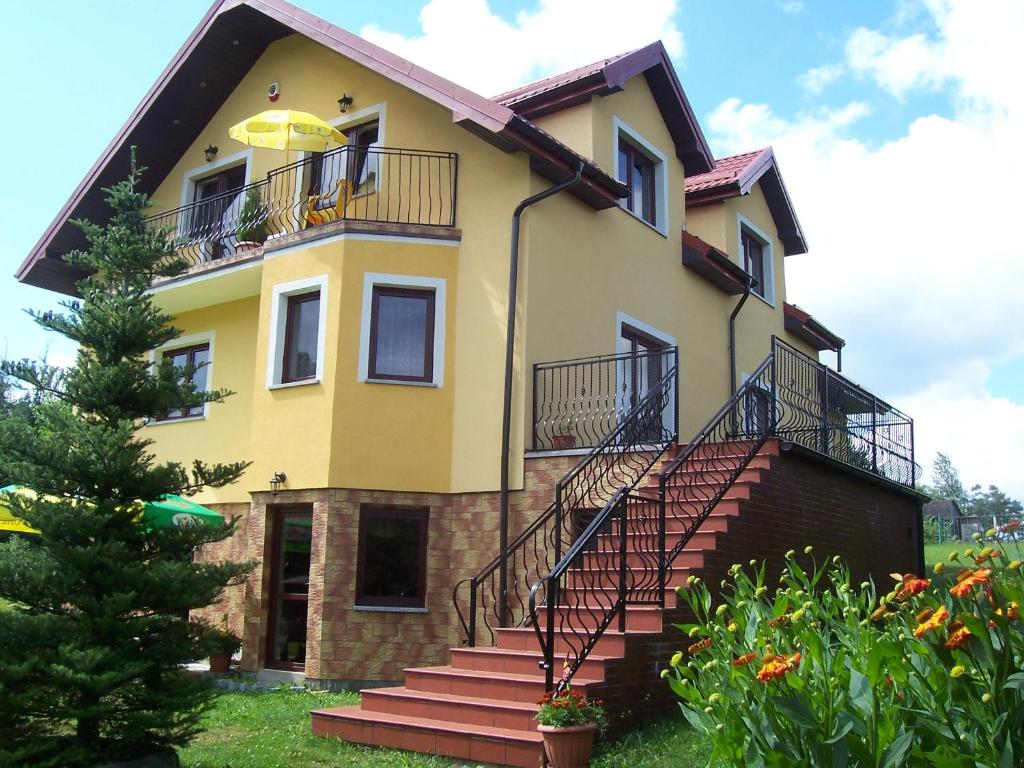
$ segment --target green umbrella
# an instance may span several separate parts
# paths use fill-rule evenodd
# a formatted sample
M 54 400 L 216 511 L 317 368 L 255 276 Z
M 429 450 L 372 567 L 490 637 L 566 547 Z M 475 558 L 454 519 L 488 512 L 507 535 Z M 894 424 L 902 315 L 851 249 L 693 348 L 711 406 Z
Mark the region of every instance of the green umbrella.
M 185 498 L 171 494 L 159 501 L 145 503 L 141 519 L 155 527 L 166 527 L 170 526 L 189 527 L 200 522 L 218 527 L 224 526 L 224 519 L 222 515 Z M 36 493 L 25 486 L 11 485 L 0 489 L 0 530 L 14 531 L 24 533 L 38 533 L 14 515 L 10 505 L 5 502 L 5 494 L 12 494 L 35 499 Z M 47 495 L 47 499 L 56 500 Z

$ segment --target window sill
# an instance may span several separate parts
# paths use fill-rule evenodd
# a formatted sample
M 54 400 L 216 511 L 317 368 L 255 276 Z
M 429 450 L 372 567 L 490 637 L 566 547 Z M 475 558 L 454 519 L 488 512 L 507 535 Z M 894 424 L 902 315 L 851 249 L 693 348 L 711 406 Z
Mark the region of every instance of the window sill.
M 663 238 L 668 239 L 668 233 L 657 226 L 652 224 L 642 217 L 624 206 L 620 204 L 618 207 L 632 218 L 663 237 Z
M 272 384 L 267 387 L 270 390 L 284 389 L 303 386 L 316 385 L 323 383 L 317 378 L 292 382 L 284 382 Z
M 440 386 L 437 382 L 429 381 L 410 381 L 391 379 L 367 378 L 362 380 L 363 383 L 397 385 L 433 388 L 439 388 Z
M 208 417 L 205 413 L 202 415 L 185 417 L 168 419 L 154 419 L 147 422 L 145 426 L 152 426 L 174 424 L 202 421 L 205 421 Z
M 428 609 L 424 607 L 385 606 L 361 605 L 353 605 L 351 609 L 355 611 L 372 612 L 397 613 L 405 613 L 424 614 L 428 613 Z
M 751 291 L 750 295 L 755 298 L 766 304 L 770 307 L 774 309 L 776 308 L 776 304 L 771 300 L 753 291 Z

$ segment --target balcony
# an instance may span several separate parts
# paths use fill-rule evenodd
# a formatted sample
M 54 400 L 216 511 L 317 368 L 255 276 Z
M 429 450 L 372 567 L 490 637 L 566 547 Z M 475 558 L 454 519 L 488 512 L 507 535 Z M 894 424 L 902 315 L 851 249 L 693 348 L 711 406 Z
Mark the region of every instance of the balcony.
M 360 222 L 375 230 L 392 231 L 455 227 L 457 155 L 453 153 L 380 147 L 344 147 L 271 170 L 264 179 L 148 218 L 146 223 L 169 233 L 175 244 L 175 253 L 193 269 L 234 261 L 258 251 L 265 245 L 284 245 L 344 227 L 347 222 Z

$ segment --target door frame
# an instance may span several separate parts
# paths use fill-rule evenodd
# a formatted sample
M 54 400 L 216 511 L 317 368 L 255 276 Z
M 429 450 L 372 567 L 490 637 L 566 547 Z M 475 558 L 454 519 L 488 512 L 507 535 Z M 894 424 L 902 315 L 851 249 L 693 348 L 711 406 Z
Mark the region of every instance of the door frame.
M 281 662 L 276 660 L 275 645 L 279 611 L 282 594 L 278 588 L 280 578 L 283 517 L 287 515 L 309 517 L 312 543 L 312 527 L 313 507 L 312 503 L 297 503 L 268 505 L 267 510 L 270 520 L 271 539 L 269 548 L 271 556 L 269 571 L 268 596 L 267 602 L 268 610 L 267 632 L 264 641 L 264 668 L 304 672 L 306 663 Z M 309 595 L 308 588 L 304 599 L 296 597 L 286 599 L 298 602 L 304 601 L 307 606 L 307 638 L 309 615 L 308 607 Z
M 665 347 L 678 347 L 676 338 L 647 323 L 620 310 L 616 312 L 615 329 L 615 349 L 617 354 L 626 354 L 632 352 L 632 346 L 623 336 L 623 327 L 626 326 L 638 333 L 660 343 Z M 677 397 L 678 383 L 680 373 L 677 369 L 677 386 L 670 394 L 670 402 L 664 417 L 666 421 L 664 425 L 670 432 L 674 430 L 676 422 Z M 630 401 L 634 395 L 630 388 Z M 677 366 L 680 364 L 677 351 Z

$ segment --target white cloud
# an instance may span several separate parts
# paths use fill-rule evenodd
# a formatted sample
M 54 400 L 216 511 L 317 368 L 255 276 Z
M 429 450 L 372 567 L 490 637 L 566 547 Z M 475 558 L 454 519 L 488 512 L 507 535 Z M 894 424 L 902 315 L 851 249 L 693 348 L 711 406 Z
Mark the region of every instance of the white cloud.
M 623 14 L 621 3 L 611 0 L 591 0 L 582 13 L 578 0 L 541 0 L 536 9 L 519 11 L 510 23 L 493 11 L 486 0 L 430 0 L 420 13 L 421 35 L 406 37 L 371 24 L 360 31 L 361 36 L 428 69 L 484 95 L 490 96 L 528 82 L 661 40 L 673 59 L 680 60 L 684 52 L 683 36 L 673 18 L 676 12 L 676 0 L 633 0 L 629 13 Z
M 928 467 L 937 449 L 950 454 L 968 482 L 993 483 L 1024 497 L 1024 404 L 990 396 L 983 385 L 990 366 L 1024 353 L 1024 313 L 1019 302 L 1024 266 L 1015 232 L 1020 216 L 1019 184 L 1024 175 L 1024 159 L 1018 148 L 1024 132 L 1024 92 L 1014 82 L 1024 70 L 1024 47 L 1007 41 L 1024 39 L 1024 4 L 936 0 L 927 4 L 929 34 L 914 30 L 901 37 L 860 29 L 852 35 L 845 66 L 872 79 L 895 96 L 904 97 L 916 89 L 946 88 L 955 105 L 951 116 L 923 115 L 911 120 L 900 137 L 876 145 L 854 137 L 857 123 L 870 110 L 863 102 L 783 117 L 766 105 L 726 100 L 705 121 L 716 152 L 727 153 L 772 144 L 807 234 L 812 253 L 787 260 L 787 299 L 805 307 L 849 342 L 844 354 L 845 371 L 916 418 L 919 462 Z
M 810 69 L 797 78 L 797 81 L 800 86 L 811 93 L 816 94 L 820 93 L 826 87 L 841 77 L 846 71 L 845 65 L 841 64 L 826 65 Z
M 794 15 L 802 12 L 804 8 L 804 4 L 802 0 L 783 0 L 781 7 L 784 13 Z

